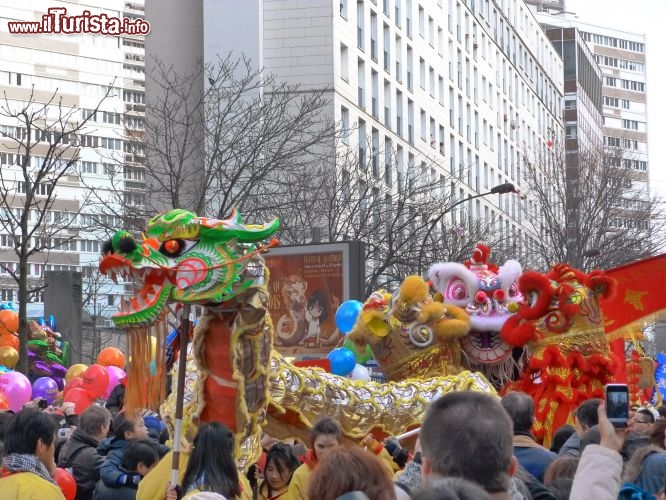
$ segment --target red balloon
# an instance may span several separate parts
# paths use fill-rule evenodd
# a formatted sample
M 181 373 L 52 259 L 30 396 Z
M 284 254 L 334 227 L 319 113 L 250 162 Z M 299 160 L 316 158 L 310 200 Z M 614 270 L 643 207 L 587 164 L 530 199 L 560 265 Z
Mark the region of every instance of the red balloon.
M 83 387 L 77 387 L 68 391 L 64 396 L 64 402 L 74 403 L 75 407 L 75 414 L 79 415 L 85 410 L 93 404 L 94 400 Z
M 109 382 L 109 376 L 105 367 L 96 364 L 88 367 L 84 373 L 82 387 L 87 391 L 91 398 L 95 399 L 105 394 L 105 392 Z
M 82 387 L 83 383 L 83 378 L 81 377 L 72 377 L 66 384 L 64 390 L 64 394 L 65 394 L 71 389 L 77 388 L 78 387 Z
M 67 500 L 74 500 L 76 496 L 77 487 L 76 482 L 74 478 L 71 473 L 64 469 L 60 468 L 56 468 L 54 478 L 61 491 L 66 499 Z

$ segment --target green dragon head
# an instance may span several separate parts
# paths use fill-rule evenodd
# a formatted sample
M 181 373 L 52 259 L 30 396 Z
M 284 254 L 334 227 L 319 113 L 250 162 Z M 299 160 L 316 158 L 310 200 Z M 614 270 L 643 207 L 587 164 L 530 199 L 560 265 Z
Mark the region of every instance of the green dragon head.
M 167 304 L 171 302 L 200 304 L 205 303 L 224 303 L 251 287 L 261 284 L 264 276 L 263 259 L 255 258 L 263 248 L 255 245 L 271 235 L 280 227 L 278 218 L 265 225 L 244 225 L 239 214 L 234 210 L 229 218 L 224 220 L 209 219 L 181 209 L 175 209 L 155 216 L 148 224 L 143 241 L 139 242 L 132 234 L 126 231 L 118 231 L 103 247 L 103 256 L 99 265 L 100 272 L 117 282 L 118 274 L 137 283 L 133 297 L 122 300 L 120 310 L 113 318 L 115 325 L 122 327 L 148 326 L 157 319 Z

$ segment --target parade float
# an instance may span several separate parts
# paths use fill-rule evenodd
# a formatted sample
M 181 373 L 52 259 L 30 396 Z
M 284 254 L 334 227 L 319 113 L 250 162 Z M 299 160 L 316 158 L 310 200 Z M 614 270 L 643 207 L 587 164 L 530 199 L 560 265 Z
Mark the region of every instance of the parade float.
M 315 420 L 325 415 L 339 420 L 348 439 L 359 439 L 369 433 L 398 434 L 419 424 L 429 403 L 449 391 L 468 390 L 495 392 L 492 386 L 481 374 L 465 371 L 421 377 L 417 363 L 413 374 L 405 373 L 400 382 L 378 383 L 352 380 L 315 368 L 295 367 L 273 349 L 274 329 L 267 310 L 269 273 L 260 254 L 277 243 L 259 244 L 278 231 L 278 219 L 263 225 L 245 225 L 236 211 L 226 220 L 206 219 L 179 208 L 154 217 L 148 224 L 142 242 L 126 231 L 118 231 L 104 247 L 99 271 L 115 280 L 119 275 L 139 282 L 134 296 L 124 301 L 113 322 L 127 331 L 131 360 L 129 365 L 126 404 L 130 409 L 156 406 L 161 400 L 159 381 L 164 375 L 164 355 L 158 352 L 151 375 L 148 339 L 155 334 L 159 346 L 164 344 L 169 306 L 196 304 L 204 308 L 193 332 L 191 355 L 185 360 L 189 317 L 184 315 L 178 372 L 181 382 L 161 407 L 161 411 L 177 437 L 182 427 L 191 436 L 198 423 L 215 420 L 225 423 L 236 435 L 235 455 L 241 469 L 255 462 L 261 452 L 259 440 L 262 428 L 275 437 L 305 435 Z M 463 310 L 452 315 L 440 299 L 424 320 L 436 321 L 435 332 L 446 332 L 445 323 L 450 322 L 457 337 L 464 334 L 466 318 Z M 145 386 L 150 377 L 157 383 Z M 181 416 L 178 404 L 184 405 Z M 437 342 L 432 335 L 429 343 Z

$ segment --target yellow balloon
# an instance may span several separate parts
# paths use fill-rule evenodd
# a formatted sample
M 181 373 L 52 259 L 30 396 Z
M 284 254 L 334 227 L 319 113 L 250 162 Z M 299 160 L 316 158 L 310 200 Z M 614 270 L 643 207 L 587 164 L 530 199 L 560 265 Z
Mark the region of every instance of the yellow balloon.
M 78 377 L 82 377 L 88 366 L 84 364 L 73 364 L 67 371 L 65 377 L 65 382 L 69 382 L 71 378 Z
M 18 363 L 19 357 L 18 351 L 12 347 L 7 346 L 3 347 L 0 347 L 0 364 L 8 368 L 13 369 L 16 365 Z

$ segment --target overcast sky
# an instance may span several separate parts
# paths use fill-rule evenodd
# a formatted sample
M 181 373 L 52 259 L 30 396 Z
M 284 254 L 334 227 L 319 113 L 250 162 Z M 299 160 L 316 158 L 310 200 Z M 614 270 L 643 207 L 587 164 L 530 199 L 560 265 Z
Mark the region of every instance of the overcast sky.
M 666 198 L 666 146 L 662 135 L 666 130 L 666 93 L 663 89 L 666 85 L 666 67 L 662 50 L 666 47 L 666 0 L 566 0 L 567 11 L 576 13 L 581 21 L 622 30 L 646 35 L 646 52 L 648 127 L 648 147 L 651 187 L 654 193 Z

